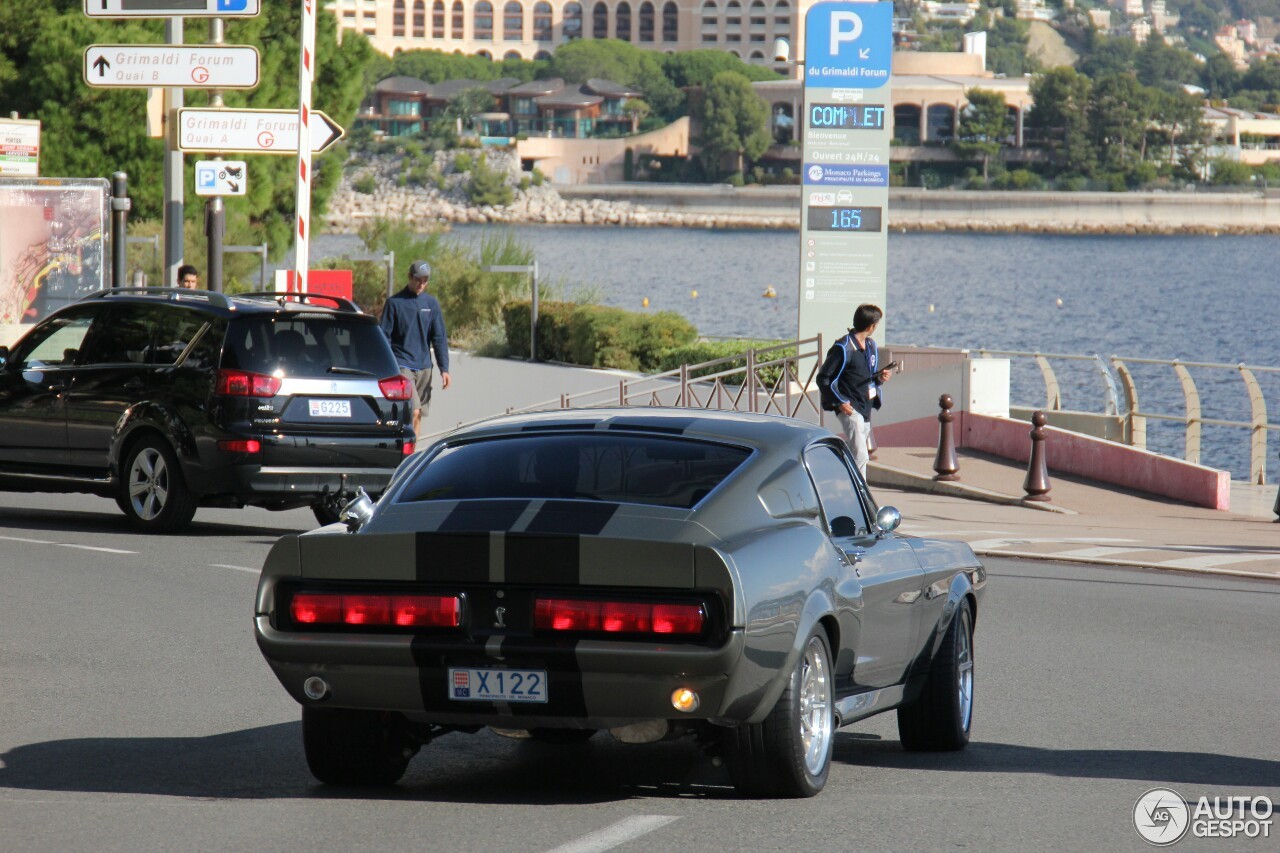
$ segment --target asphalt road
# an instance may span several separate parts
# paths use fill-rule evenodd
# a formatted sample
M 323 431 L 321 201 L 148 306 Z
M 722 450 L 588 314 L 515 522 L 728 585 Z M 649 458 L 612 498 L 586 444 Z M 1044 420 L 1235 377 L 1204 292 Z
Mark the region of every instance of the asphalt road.
M 129 533 L 113 503 L 89 497 L 0 495 L 0 851 L 274 850 L 805 850 L 1141 850 L 1130 816 L 1137 798 L 1150 788 L 1166 785 L 1193 802 L 1200 796 L 1267 795 L 1280 804 L 1280 654 L 1280 583 L 991 559 L 992 581 L 976 626 L 977 693 L 974 741 L 962 754 L 904 754 L 891 713 L 841 731 L 826 792 L 805 802 L 753 800 L 736 797 L 724 772 L 687 741 L 628 747 L 600 734 L 584 747 L 553 747 L 484 734 L 451 734 L 422 749 L 399 788 L 375 793 L 323 788 L 311 780 L 302 755 L 297 707 L 274 680 L 252 640 L 251 615 L 257 568 L 278 533 L 314 527 L 309 512 L 201 511 L 187 536 L 145 538 Z M 1269 840 L 1183 839 L 1177 849 L 1273 851 L 1280 825 Z

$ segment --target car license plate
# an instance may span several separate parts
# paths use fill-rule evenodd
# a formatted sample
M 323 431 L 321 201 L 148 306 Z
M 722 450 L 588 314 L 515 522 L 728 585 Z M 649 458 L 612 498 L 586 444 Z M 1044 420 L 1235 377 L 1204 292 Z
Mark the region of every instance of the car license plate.
M 351 406 L 349 400 L 343 400 L 311 399 L 309 403 L 309 412 L 312 417 L 336 417 L 347 418 L 351 417 Z
M 546 670 L 449 668 L 448 672 L 449 680 L 449 699 L 468 701 L 517 702 L 544 703 L 548 701 Z

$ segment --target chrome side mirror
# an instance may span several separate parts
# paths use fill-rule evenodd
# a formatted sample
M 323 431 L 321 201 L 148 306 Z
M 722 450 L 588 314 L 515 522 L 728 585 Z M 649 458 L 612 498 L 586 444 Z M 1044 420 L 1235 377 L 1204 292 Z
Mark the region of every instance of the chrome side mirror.
M 346 525 L 348 532 L 355 533 L 371 519 L 374 511 L 374 502 L 362 487 L 358 487 L 354 498 L 343 507 L 339 515 L 339 520 Z
M 901 522 L 901 513 L 895 507 L 889 506 L 884 506 L 879 509 L 876 516 L 876 523 L 881 532 L 886 533 L 892 532 L 900 526 Z

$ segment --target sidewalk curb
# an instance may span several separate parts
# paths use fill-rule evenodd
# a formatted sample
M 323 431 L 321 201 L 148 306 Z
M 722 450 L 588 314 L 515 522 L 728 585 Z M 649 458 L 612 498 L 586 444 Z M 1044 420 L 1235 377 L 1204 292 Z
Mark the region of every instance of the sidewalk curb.
M 1067 515 L 1078 515 L 1076 511 L 1041 501 L 1028 501 L 1023 498 L 953 481 L 939 481 L 913 472 L 876 462 L 870 462 L 867 467 L 868 481 L 872 486 L 895 488 L 904 490 L 930 493 L 1003 505 L 1016 506 Z
M 1191 568 L 1158 565 L 1142 561 L 1089 557 L 1083 558 L 1041 553 L 990 549 L 974 550 L 978 556 L 1093 565 L 1097 566 L 1131 568 L 1140 568 L 1162 572 L 1222 575 L 1258 580 L 1280 581 L 1280 574 L 1209 567 Z

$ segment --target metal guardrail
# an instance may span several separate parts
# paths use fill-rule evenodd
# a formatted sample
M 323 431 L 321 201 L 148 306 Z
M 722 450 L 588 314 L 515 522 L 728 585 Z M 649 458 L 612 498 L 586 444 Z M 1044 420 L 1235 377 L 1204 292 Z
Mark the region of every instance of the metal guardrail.
M 1094 362 L 1097 366 L 1106 386 L 1106 413 L 1119 415 L 1117 403 L 1120 395 L 1108 366 L 1114 369 L 1123 392 L 1125 419 L 1131 444 L 1136 447 L 1146 447 L 1146 419 L 1180 423 L 1185 427 L 1184 459 L 1198 464 L 1201 459 L 1202 426 L 1209 425 L 1250 429 L 1250 462 L 1249 483 L 1260 485 L 1266 483 L 1267 432 L 1280 430 L 1280 424 L 1269 423 L 1265 398 L 1255 374 L 1280 374 L 1280 368 L 1251 365 L 1184 361 L 1179 359 L 1154 359 L 1112 355 L 1108 361 L 1096 354 L 1086 355 L 979 349 L 971 351 L 981 357 L 1031 358 L 1035 361 L 1044 379 L 1046 394 L 1046 410 L 1061 410 L 1061 393 L 1056 374 L 1048 359 Z M 1199 390 L 1188 368 L 1237 371 L 1244 383 L 1250 406 L 1250 421 L 1204 418 Z M 1137 381 L 1129 366 L 1142 364 L 1172 368 L 1181 388 L 1184 400 L 1184 414 L 1141 410 Z
M 585 392 L 562 394 L 558 398 L 506 410 L 507 414 L 571 408 L 614 406 L 660 406 L 767 413 L 812 420 L 822 426 L 824 414 L 817 399 L 816 375 L 824 354 L 822 335 L 811 338 L 748 350 L 742 354 L 681 367 L 658 374 L 620 379 L 616 384 Z

